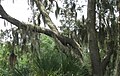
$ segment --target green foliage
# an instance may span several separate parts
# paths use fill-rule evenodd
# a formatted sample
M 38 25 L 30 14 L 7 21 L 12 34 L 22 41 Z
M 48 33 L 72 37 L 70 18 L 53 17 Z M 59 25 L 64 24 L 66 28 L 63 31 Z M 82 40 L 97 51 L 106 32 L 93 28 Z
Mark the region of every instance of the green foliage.
M 37 50 L 37 52 L 34 51 L 34 53 L 30 51 L 26 53 L 26 52 L 21 55 L 19 51 L 21 50 L 15 50 L 17 57 L 17 62 L 14 68 L 12 70 L 9 66 L 9 59 L 8 61 L 9 55 L 7 55 L 11 52 L 10 49 L 11 51 L 11 46 L 9 42 L 5 43 L 2 43 L 0 47 L 1 47 L 0 58 L 0 75 L 3 76 L 9 76 L 7 75 L 12 76 L 88 76 L 89 74 L 89 73 L 86 66 L 85 65 L 83 66 L 79 61 L 79 60 L 71 56 L 67 56 L 58 49 L 55 44 L 52 38 L 51 38 L 47 36 L 42 34 L 40 38 L 40 42 L 41 42 L 40 46 L 40 50 Z M 17 47 L 17 49 L 21 49 L 19 48 Z

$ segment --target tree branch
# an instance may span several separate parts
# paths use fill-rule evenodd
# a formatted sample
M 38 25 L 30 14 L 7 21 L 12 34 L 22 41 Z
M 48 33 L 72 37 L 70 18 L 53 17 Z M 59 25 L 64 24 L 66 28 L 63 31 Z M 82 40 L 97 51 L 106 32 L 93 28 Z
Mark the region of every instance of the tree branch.
M 35 2 L 39 10 L 45 18 L 45 21 L 46 23 L 54 33 L 59 34 L 59 32 L 57 28 L 54 23 L 53 23 L 46 10 L 43 4 L 43 2 L 42 4 L 40 0 L 35 0 Z
M 19 28 L 22 29 L 26 29 L 24 30 L 28 29 L 26 30 L 31 30 L 35 32 L 42 33 L 54 38 L 55 37 L 65 46 L 69 45 L 70 46 L 75 49 L 77 50 L 73 51 L 75 54 L 81 58 L 82 58 L 82 55 L 80 51 L 81 51 L 80 45 L 75 41 L 69 38 L 56 33 L 55 34 L 55 30 L 54 32 L 51 30 L 39 27 L 40 26 L 35 26 L 31 24 L 26 24 L 22 22 L 21 22 L 18 20 L 8 15 L 5 11 L 1 5 L 0 6 L 0 14 L 2 18 L 3 19 L 4 19 L 13 24 Z

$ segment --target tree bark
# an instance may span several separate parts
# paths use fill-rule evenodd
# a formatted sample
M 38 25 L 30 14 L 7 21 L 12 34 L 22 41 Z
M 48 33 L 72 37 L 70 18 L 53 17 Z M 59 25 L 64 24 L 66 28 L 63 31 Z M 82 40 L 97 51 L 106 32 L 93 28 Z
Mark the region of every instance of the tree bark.
M 91 60 L 92 70 L 92 76 L 103 76 L 101 65 L 101 61 L 99 52 L 97 40 L 95 27 L 96 17 L 95 13 L 96 15 L 95 10 L 96 4 L 96 0 L 88 0 L 88 4 L 87 15 L 87 21 L 88 19 L 87 26 L 88 36 L 89 44 L 89 48 Z

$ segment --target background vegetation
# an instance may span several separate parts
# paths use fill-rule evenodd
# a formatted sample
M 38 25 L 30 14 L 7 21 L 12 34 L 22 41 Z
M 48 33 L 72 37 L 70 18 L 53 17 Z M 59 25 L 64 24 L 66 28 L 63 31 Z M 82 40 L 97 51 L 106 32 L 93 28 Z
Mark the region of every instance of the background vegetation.
M 84 4 L 80 5 L 80 2 L 77 0 L 27 0 L 31 10 L 32 10 L 32 17 L 28 23 L 25 23 L 18 20 L 12 17 L 5 11 L 3 6 L 2 5 L 2 1 L 0 0 L 1 4 L 0 5 L 0 19 L 1 19 L 5 20 L 4 24 L 6 28 L 10 25 L 7 25 L 7 22 L 11 23 L 12 28 L 6 29 L 5 31 L 1 30 L 0 35 L 0 76 L 120 76 L 120 40 L 120 1 L 116 0 L 91 0 L 85 1 L 89 4 L 85 5 Z M 53 21 L 51 19 L 49 15 L 51 12 L 54 13 L 55 17 L 60 21 L 61 25 L 62 26 L 55 25 Z M 80 16 L 80 12 L 85 11 L 81 9 L 85 7 L 87 7 L 87 17 L 86 19 L 84 15 Z M 42 25 L 44 22 L 44 28 Z M 13 4 L 14 2 L 16 0 L 13 0 Z M 59 4 L 60 2 L 61 6 Z

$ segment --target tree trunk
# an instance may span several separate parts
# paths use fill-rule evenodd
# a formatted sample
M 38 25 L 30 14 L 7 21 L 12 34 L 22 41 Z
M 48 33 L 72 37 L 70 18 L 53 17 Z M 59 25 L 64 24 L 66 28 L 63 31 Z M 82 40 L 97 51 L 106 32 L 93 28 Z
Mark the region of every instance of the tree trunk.
M 96 12 L 95 14 L 95 8 L 96 0 L 88 0 L 88 4 L 87 15 L 87 21 L 88 19 L 87 26 L 88 33 L 89 45 L 90 55 L 91 59 L 92 71 L 92 76 L 103 76 L 101 65 L 101 61 L 98 47 L 96 33 L 95 29 L 96 15 L 95 16 Z
M 116 65 L 115 72 L 115 76 L 120 76 L 120 1 L 118 0 L 118 3 L 117 8 L 119 12 L 118 25 L 118 43 L 117 46 L 118 44 L 117 56 Z

